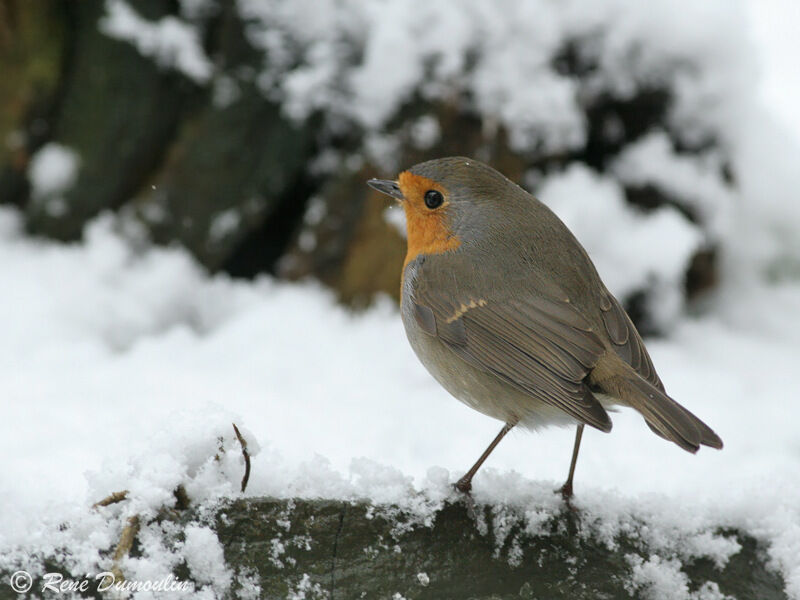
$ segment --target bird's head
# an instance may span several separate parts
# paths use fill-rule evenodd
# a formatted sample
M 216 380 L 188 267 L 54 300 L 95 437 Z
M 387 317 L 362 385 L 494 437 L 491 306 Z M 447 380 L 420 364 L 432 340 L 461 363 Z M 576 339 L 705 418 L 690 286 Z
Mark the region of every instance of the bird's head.
M 397 200 L 404 208 L 407 223 L 408 245 L 406 264 L 420 255 L 437 254 L 455 250 L 462 246 L 484 238 L 507 219 L 507 207 L 502 200 L 509 197 L 509 191 L 522 192 L 519 188 L 494 169 L 476 160 L 463 157 L 448 157 L 420 163 L 399 174 L 397 181 L 372 179 L 367 182 L 371 187 Z

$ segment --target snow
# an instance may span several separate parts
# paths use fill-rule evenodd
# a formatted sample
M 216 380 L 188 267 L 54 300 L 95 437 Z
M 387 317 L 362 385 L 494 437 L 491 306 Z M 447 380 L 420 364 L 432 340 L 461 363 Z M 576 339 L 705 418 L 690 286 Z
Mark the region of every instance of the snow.
M 546 177 L 536 191 L 584 241 L 611 290 L 620 296 L 656 279 L 659 317 L 670 324 L 668 337 L 646 342 L 670 393 L 714 427 L 726 444 L 722 452 L 703 449 L 694 457 L 654 436 L 632 411 L 615 412 L 613 433 L 586 432 L 576 477 L 577 504 L 589 534 L 613 547 L 617 535 L 634 531 L 651 555 L 630 557 L 632 591 L 653 598 L 723 599 L 713 581 L 692 592 L 680 567 L 701 556 L 723 566 L 740 548 L 724 530 L 738 528 L 764 541 L 771 564 L 784 576 L 788 597 L 800 600 L 800 443 L 797 436 L 796 367 L 800 337 L 800 177 L 795 166 L 799 135 L 754 107 L 741 108 L 741 86 L 751 72 L 734 31 L 741 16 L 725 2 L 685 3 L 679 12 L 670 2 L 581 4 L 513 3 L 502 14 L 475 0 L 441 20 L 446 3 L 420 2 L 413 11 L 388 0 L 380 10 L 368 3 L 282 2 L 238 1 L 239 10 L 251 17 L 250 38 L 269 51 L 273 68 L 258 75 L 266 94 L 278 94 L 288 114 L 301 119 L 319 105 L 374 130 L 370 146 L 389 161 L 396 141 L 379 130 L 399 104 L 418 89 L 434 98 L 466 88 L 483 111 L 511 126 L 516 145 L 528 145 L 533 133 L 555 148 L 570 147 L 586 132 L 570 103 L 572 80 L 559 80 L 545 64 L 564 32 L 584 34 L 605 26 L 596 86 L 623 94 L 641 80 L 672 78 L 681 93 L 671 122 L 690 138 L 709 129 L 722 135 L 738 176 L 734 190 L 719 180 L 715 154 L 689 162 L 667 145 L 663 132 L 652 132 L 624 153 L 606 176 L 580 166 Z M 396 308 L 387 299 L 358 316 L 337 305 L 331 294 L 313 283 L 287 285 L 264 277 L 250 283 L 206 274 L 182 250 L 152 248 L 129 236 L 127 223 L 106 215 L 91 224 L 82 243 L 60 244 L 25 237 L 20 214 L 4 207 L 0 212 L 0 394 L 5 400 L 0 449 L 0 569 L 42 571 L 41 558 L 71 549 L 65 560 L 73 573 L 96 573 L 113 567 L 108 554 L 131 516 L 139 515 L 141 554 L 120 564 L 130 581 L 162 581 L 184 562 L 199 585 L 196 597 L 218 598 L 237 580 L 253 598 L 260 592 L 254 575 L 227 568 L 218 538 L 202 517 L 178 531 L 153 517 L 176 502 L 174 490 L 181 485 L 196 506 L 211 510 L 219 500 L 237 497 L 245 464 L 231 423 L 241 429 L 253 460 L 248 496 L 367 499 L 381 512 L 388 503 L 407 509 L 423 525 L 454 492 L 450 486 L 476 458 L 500 426 L 453 400 L 430 378 L 408 347 Z M 574 431 L 551 429 L 533 435 L 512 430 L 474 480 L 474 500 L 494 504 L 493 529 L 513 536 L 513 522 L 536 535 L 563 506 L 554 491 L 566 475 Z M 642 215 L 624 207 L 622 183 L 651 183 L 691 198 L 724 250 L 720 289 L 687 314 L 678 288 L 691 252 L 708 240 L 677 209 L 667 207 Z M 102 26 L 108 34 L 135 43 L 140 52 L 203 83 L 212 76 L 195 28 L 174 17 L 147 23 L 122 0 L 109 0 Z M 58 198 L 73 183 L 80 161 L 73 151 L 50 143 L 33 156 L 28 174 L 36 198 Z M 460 58 L 475 38 L 486 40 L 487 50 L 467 76 Z M 436 121 L 423 116 L 410 133 L 423 145 L 437 138 Z M 315 598 L 323 592 L 304 575 L 291 591 L 294 598 Z M 410 56 L 396 69 L 385 69 L 397 43 L 411 45 Z M 270 541 L 273 560 L 281 562 L 286 546 L 305 542 L 288 536 Z M 347 40 L 359 40 L 366 59 L 356 67 L 349 63 Z M 94 510 L 91 504 L 124 488 L 127 500 Z M 215 224 L 220 236 L 231 233 L 235 215 L 221 213 Z M 305 218 L 310 225 L 325 217 L 324 204 L 311 202 Z M 295 42 L 304 48 L 304 62 L 280 62 Z M 205 2 L 184 2 L 186 14 L 211 10 Z M 435 58 L 432 76 L 421 84 L 422 65 Z M 687 56 L 697 68 L 686 73 L 678 67 Z M 628 50 L 646 38 L 642 53 L 632 57 Z M 534 49 L 519 57 L 525 39 Z
M 745 4 L 751 34 L 757 43 L 763 59 L 758 66 L 762 79 L 757 91 L 764 105 L 768 106 L 778 119 L 789 126 L 795 134 L 800 133 L 800 117 L 796 108 L 796 100 L 800 95 L 800 72 L 795 67 L 797 48 L 797 33 L 800 28 L 800 7 L 797 3 L 785 0 L 751 0 Z
M 241 96 L 241 89 L 237 81 L 233 77 L 222 75 L 215 79 L 212 96 L 212 105 L 218 109 L 223 109 L 228 107 L 238 101 Z
M 382 214 L 383 219 L 387 223 L 404 238 L 407 237 L 407 231 L 405 214 L 401 206 L 391 205 L 384 210 Z
M 721 593 L 716 583 L 706 583 L 693 593 L 689 591 L 689 581 L 687 576 L 680 571 L 680 562 L 676 560 L 664 560 L 656 555 L 645 561 L 638 556 L 632 555 L 628 558 L 632 566 L 633 575 L 630 584 L 631 592 L 639 591 L 643 592 L 643 597 L 652 600 L 665 600 L 678 597 L 693 600 L 728 600 L 732 598 Z
M 50 215 L 57 216 L 64 214 L 68 209 L 63 195 L 76 181 L 80 164 L 80 157 L 75 151 L 61 144 L 51 142 L 41 147 L 31 158 L 27 173 L 31 188 L 31 195 L 35 202 L 44 204 L 45 209 Z
M 312 196 L 309 200 L 303 220 L 305 224 L 314 225 L 321 223 L 327 214 L 327 207 L 321 197 L 317 196 Z
M 218 594 L 224 594 L 231 587 L 232 575 L 228 569 L 224 568 L 224 550 L 218 539 L 216 534 L 211 528 L 194 525 L 188 525 L 184 531 L 185 537 L 184 554 L 188 568 L 196 581 L 208 584 L 213 584 Z
M 279 284 L 264 278 L 252 284 L 203 275 L 181 250 L 153 249 L 136 253 L 107 217 L 93 224 L 84 244 L 66 246 L 25 238 L 15 212 L 0 211 L 0 272 L 5 302 L 0 380 L 3 396 L 9 399 L 0 445 L 4 457 L 0 479 L 0 541 L 4 565 L 65 545 L 73 548 L 75 566 L 88 572 L 107 565 L 97 552 L 114 545 L 122 525 L 133 513 L 151 519 L 161 507 L 174 505 L 173 490 L 181 483 L 194 502 L 207 505 L 237 494 L 244 467 L 231 422 L 242 429 L 254 459 L 248 495 L 353 498 L 403 505 L 424 521 L 453 492 L 450 486 L 496 432 L 497 425 L 451 399 L 427 375 L 406 344 L 396 309 L 386 302 L 358 317 L 335 305 L 329 294 L 316 286 Z M 670 392 L 714 426 L 727 443 L 724 452 L 705 450 L 693 457 L 656 438 L 630 410 L 615 414 L 612 435 L 587 431 L 577 476 L 577 504 L 588 515 L 593 535 L 612 543 L 614 535 L 646 523 L 647 544 L 667 565 L 702 555 L 723 564 L 738 547 L 716 530 L 736 526 L 768 542 L 771 558 L 787 579 L 787 591 L 800 598 L 800 469 L 794 420 L 786 416 L 793 402 L 793 368 L 800 331 L 800 284 L 723 289 L 716 310 L 701 318 L 681 318 L 669 339 L 649 341 L 651 353 Z M 512 432 L 475 479 L 475 499 L 517 507 L 531 531 L 560 509 L 559 497 L 552 493 L 566 473 L 573 431 L 553 428 L 535 436 Z M 184 548 L 165 546 L 159 524 L 142 527 L 143 557 L 127 558 L 123 566 L 134 580 L 165 578 L 178 560 L 200 568 L 217 547 L 205 524 L 197 523 Z M 120 489 L 129 489 L 129 500 L 98 512 L 90 504 Z M 770 306 L 770 314 L 753 321 L 753 306 Z M 641 582 L 653 566 L 641 565 Z
M 722 0 L 700 3 L 665 0 L 643 3 L 627 0 L 610 0 L 598 3 L 509 0 L 501 10 L 480 0 L 459 1 L 389 0 L 378 3 L 333 0 L 284 2 L 277 0 L 238 0 L 239 13 L 248 21 L 247 38 L 266 56 L 258 81 L 267 97 L 280 101 L 287 115 L 300 121 L 321 109 L 333 130 L 342 130 L 347 122 L 370 132 L 380 131 L 412 97 L 467 102 L 488 121 L 494 120 L 509 130 L 511 146 L 520 151 L 535 149 L 559 154 L 584 143 L 587 127 L 579 104 L 604 92 L 625 99 L 642 87 L 664 86 L 676 91 L 670 122 L 688 141 L 702 141 L 706 136 L 723 137 L 727 127 L 740 112 L 753 69 L 746 46 L 740 43 L 744 14 L 740 4 Z M 597 66 L 592 76 L 581 80 L 553 67 L 566 39 L 591 40 L 589 60 Z
M 209 239 L 213 242 L 218 242 L 235 233 L 239 230 L 241 223 L 241 214 L 237 209 L 233 208 L 218 213 L 213 217 L 209 225 Z
M 204 84 L 211 78 L 213 67 L 211 62 L 203 51 L 201 41 L 197 31 L 192 25 L 176 17 L 166 16 L 156 22 L 151 22 L 143 18 L 124 0 L 106 0 L 106 13 L 100 22 L 100 30 L 110 37 L 132 43 L 143 56 L 154 58 L 162 68 L 174 68 L 199 84 Z M 192 14 L 199 10 L 202 4 L 189 2 L 186 10 Z
M 720 173 L 720 157 L 709 154 L 691 158 L 679 155 L 673 148 L 669 139 L 664 132 L 653 132 L 626 148 L 616 160 L 612 169 L 623 183 L 641 187 L 651 184 L 674 198 L 680 198 L 687 202 L 686 208 L 692 211 L 705 225 L 711 235 L 718 238 L 726 234 L 730 229 L 733 210 L 736 202 L 734 191 L 724 182 Z
M 323 600 L 328 598 L 328 592 L 318 583 L 312 583 L 309 575 L 305 572 L 298 583 L 294 588 L 290 589 L 286 600 Z
M 57 143 L 52 142 L 45 145 L 32 156 L 28 169 L 28 177 L 32 187 L 32 193 L 36 197 L 62 193 L 68 189 L 74 182 L 76 178 L 80 160 L 76 152 L 67 147 Z
M 438 119 L 432 115 L 423 115 L 410 125 L 410 136 L 414 146 L 419 149 L 429 149 L 441 138 L 441 130 Z

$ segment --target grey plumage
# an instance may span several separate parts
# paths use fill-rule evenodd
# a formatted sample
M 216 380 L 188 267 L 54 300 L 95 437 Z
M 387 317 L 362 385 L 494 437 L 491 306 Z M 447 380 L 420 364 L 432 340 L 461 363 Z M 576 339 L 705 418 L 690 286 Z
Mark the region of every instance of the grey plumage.
M 607 291 L 586 252 L 557 216 L 539 201 L 489 167 L 471 159 L 455 157 L 416 165 L 410 172 L 436 181 L 447 190 L 446 217 L 461 246 L 443 253 L 418 256 L 405 267 L 401 310 L 409 341 L 424 365 L 447 390 L 472 407 L 502 421 L 534 427 L 554 422 L 581 422 L 610 432 L 612 423 L 603 405 L 626 404 L 641 413 L 653 431 L 692 453 L 702 445 L 722 448 L 722 441 L 709 427 L 667 395 L 638 332 L 616 299 Z

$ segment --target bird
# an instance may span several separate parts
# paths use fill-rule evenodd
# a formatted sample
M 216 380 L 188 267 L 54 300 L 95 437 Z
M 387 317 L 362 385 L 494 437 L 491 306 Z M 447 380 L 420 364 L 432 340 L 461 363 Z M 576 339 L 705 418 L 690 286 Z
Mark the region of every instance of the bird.
M 706 424 L 667 394 L 637 329 L 617 299 L 608 291 L 585 249 L 556 214 L 544 204 L 490 166 L 469 157 L 446 157 L 419 163 L 400 173 L 396 180 L 369 179 L 368 186 L 395 199 L 404 208 L 407 230 L 407 251 L 402 272 L 400 313 L 409 343 L 422 364 L 443 388 L 466 405 L 503 423 L 502 429 L 474 464 L 454 486 L 469 495 L 474 475 L 507 433 L 515 427 L 535 430 L 548 425 L 577 425 L 568 477 L 559 491 L 567 501 L 573 496 L 574 474 L 585 425 L 609 433 L 613 426 L 607 410 L 620 405 L 636 410 L 655 434 L 694 454 L 702 445 L 722 450 L 723 440 Z

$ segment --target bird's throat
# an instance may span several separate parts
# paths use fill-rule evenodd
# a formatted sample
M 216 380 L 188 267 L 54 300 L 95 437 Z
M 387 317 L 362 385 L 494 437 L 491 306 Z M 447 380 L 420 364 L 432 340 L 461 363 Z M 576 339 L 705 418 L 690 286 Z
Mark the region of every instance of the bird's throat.
M 417 208 L 404 203 L 404 207 L 406 215 L 408 247 L 404 267 L 419 255 L 438 254 L 458 248 L 461 243 L 459 238 L 450 230 L 445 213 L 421 213 Z
M 419 255 L 438 254 L 458 248 L 462 242 L 450 228 L 446 205 L 439 209 L 430 209 L 425 206 L 424 195 L 426 191 L 433 189 L 446 193 L 437 183 L 427 178 L 406 171 L 400 174 L 398 183 L 405 198 L 402 202 L 406 217 L 408 249 L 404 264 L 404 268 Z

